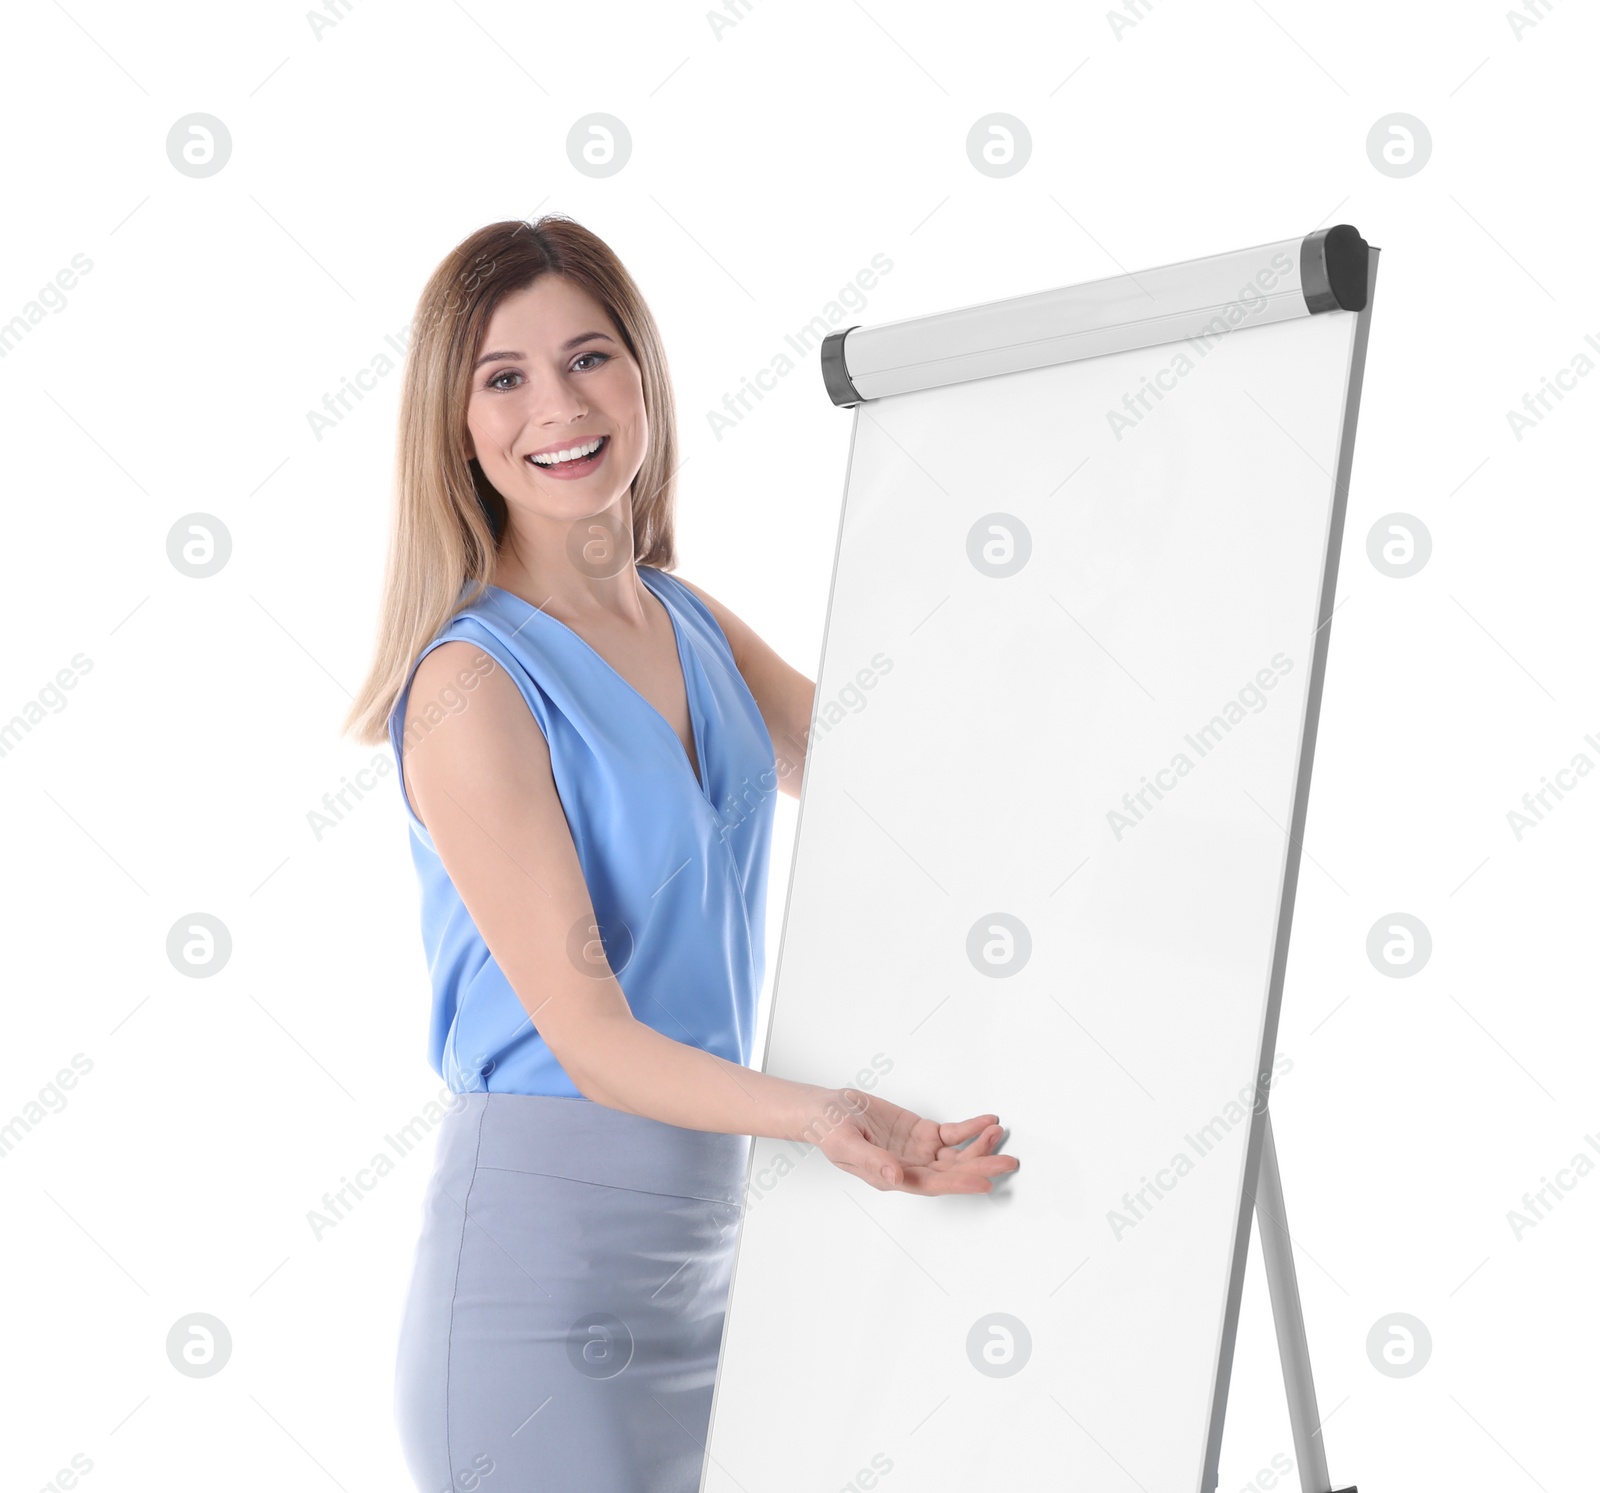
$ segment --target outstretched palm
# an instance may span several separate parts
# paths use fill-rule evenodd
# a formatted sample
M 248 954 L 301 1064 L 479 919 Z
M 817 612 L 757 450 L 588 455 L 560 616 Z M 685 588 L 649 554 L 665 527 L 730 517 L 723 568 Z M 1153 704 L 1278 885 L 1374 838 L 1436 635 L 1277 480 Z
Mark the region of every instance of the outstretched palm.
M 900 1190 L 925 1195 L 991 1192 L 991 1178 L 1016 1170 L 1020 1164 L 1015 1156 L 994 1154 L 1005 1131 L 993 1113 L 941 1124 L 856 1088 L 835 1091 L 835 1101 L 816 1119 L 810 1138 L 835 1166 L 858 1177 L 880 1191 Z

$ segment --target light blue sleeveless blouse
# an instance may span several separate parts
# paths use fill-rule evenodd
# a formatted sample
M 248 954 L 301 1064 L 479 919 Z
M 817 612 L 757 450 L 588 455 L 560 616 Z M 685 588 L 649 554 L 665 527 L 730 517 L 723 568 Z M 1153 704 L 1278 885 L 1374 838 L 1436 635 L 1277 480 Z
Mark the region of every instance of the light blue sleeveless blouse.
M 591 897 L 605 954 L 637 1020 L 664 1034 L 748 1067 L 765 960 L 765 910 L 776 775 L 773 742 L 718 622 L 697 596 L 669 573 L 641 564 L 637 573 L 672 618 L 703 786 L 672 726 L 574 630 L 499 586 L 453 616 L 417 657 L 446 641 L 460 638 L 491 654 L 521 691 L 549 746 L 553 775 Z M 583 1098 L 541 1037 L 464 907 L 398 774 L 421 893 L 422 936 L 433 988 L 428 1060 L 450 1089 Z M 414 664 L 388 720 L 397 767 Z M 427 720 L 465 708 L 471 694 L 459 690 L 432 705 Z

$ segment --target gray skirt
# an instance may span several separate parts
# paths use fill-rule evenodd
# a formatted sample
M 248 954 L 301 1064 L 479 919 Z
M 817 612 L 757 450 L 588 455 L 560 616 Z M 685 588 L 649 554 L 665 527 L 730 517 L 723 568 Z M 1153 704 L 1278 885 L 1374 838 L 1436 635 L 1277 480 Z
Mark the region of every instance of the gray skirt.
M 462 1095 L 436 1132 L 436 1151 L 398 1344 L 394 1410 L 404 1454 L 420 1493 L 534 1493 L 698 1493 L 751 1138 L 684 1129 L 580 1099 L 482 1092 Z

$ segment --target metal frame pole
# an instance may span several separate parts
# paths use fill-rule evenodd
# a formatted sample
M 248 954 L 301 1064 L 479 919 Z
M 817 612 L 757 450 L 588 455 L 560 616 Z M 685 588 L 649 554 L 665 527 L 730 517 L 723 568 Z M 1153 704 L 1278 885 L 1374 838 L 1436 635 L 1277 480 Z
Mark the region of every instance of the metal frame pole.
M 1286 1390 L 1291 1427 L 1302 1493 L 1332 1493 L 1312 1375 L 1308 1346 L 1269 1111 L 1262 1110 L 1263 1140 L 1254 1202 Z M 1352 1487 L 1341 1493 L 1357 1493 Z

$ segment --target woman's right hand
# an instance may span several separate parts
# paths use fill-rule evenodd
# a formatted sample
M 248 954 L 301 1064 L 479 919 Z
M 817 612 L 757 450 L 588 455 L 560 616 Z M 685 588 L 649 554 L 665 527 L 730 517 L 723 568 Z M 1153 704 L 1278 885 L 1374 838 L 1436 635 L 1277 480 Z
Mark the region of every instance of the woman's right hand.
M 994 1153 L 1005 1133 L 995 1114 L 980 1115 L 960 1122 L 938 1123 L 857 1088 L 824 1091 L 799 1139 L 818 1146 L 833 1164 L 881 1191 L 905 1191 L 922 1195 L 992 1192 L 991 1178 L 1018 1170 L 1020 1163 L 1016 1157 Z

